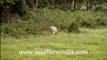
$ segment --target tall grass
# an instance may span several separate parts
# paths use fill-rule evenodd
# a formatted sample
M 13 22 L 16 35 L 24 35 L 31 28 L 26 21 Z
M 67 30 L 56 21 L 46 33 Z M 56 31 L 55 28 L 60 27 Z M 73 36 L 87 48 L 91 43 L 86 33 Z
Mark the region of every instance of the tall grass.
M 105 22 L 104 22 L 107 18 L 106 19 L 107 14 L 103 12 L 99 11 L 74 11 L 76 12 L 68 11 L 62 11 L 58 9 L 56 10 L 43 9 L 39 10 L 38 15 L 43 17 L 43 18 L 47 19 L 51 21 L 56 25 L 60 27 L 61 24 L 61 26 L 64 25 L 63 28 L 64 26 L 67 27 L 74 21 L 76 21 L 76 24 L 77 22 L 79 26 L 92 27 L 103 25 L 105 25 Z M 42 13 L 39 13 L 40 12 Z
M 55 25 L 58 29 L 59 30 L 64 31 L 68 31 L 75 32 L 75 30 L 78 31 L 80 30 L 77 28 L 82 27 L 95 28 L 100 26 L 104 26 L 107 25 L 106 22 L 107 24 L 107 16 L 106 18 L 107 14 L 105 12 L 97 11 L 73 11 L 75 12 L 69 11 L 63 11 L 59 9 L 51 10 L 52 9 L 42 8 L 44 9 L 39 9 L 36 11 L 30 11 L 27 16 L 29 16 L 25 18 L 27 19 L 20 18 L 16 18 L 12 21 L 14 22 L 10 24 L 1 24 L 1 31 L 2 35 L 11 35 L 15 36 L 19 35 L 20 37 L 20 35 L 35 34 L 35 35 L 42 32 L 43 31 L 48 31 L 50 26 L 53 25 Z M 72 25 L 74 26 L 71 26 Z

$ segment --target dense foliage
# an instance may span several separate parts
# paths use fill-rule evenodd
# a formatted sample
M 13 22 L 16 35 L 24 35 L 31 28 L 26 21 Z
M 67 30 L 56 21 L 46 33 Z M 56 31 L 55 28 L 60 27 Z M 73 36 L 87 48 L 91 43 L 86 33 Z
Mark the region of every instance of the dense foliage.
M 53 25 L 55 25 L 58 29 L 60 31 L 77 32 L 79 32 L 79 27 L 98 28 L 96 27 L 102 26 L 106 26 L 107 24 L 107 6 L 107 1 L 105 0 L 0 0 L 0 11 L 1 29 L 1 34 L 4 35 L 9 35 L 18 36 L 22 35 L 35 34 L 35 35 L 43 32 L 44 31 L 49 31 L 49 27 Z
M 13 22 L 11 23 L 4 24 L 3 22 L 1 25 L 1 33 L 4 35 L 11 35 L 16 36 L 20 35 L 19 36 L 24 34 L 26 35 L 31 34 L 35 34 L 35 35 L 43 32 L 44 31 L 49 31 L 49 27 L 53 25 L 55 25 L 59 30 L 60 31 L 76 32 L 79 32 L 79 27 L 84 27 L 95 28 L 103 26 L 107 25 L 106 24 L 107 14 L 103 12 L 98 11 L 94 12 L 96 11 L 77 11 L 73 12 L 69 11 L 63 11 L 59 9 L 54 10 L 50 10 L 50 9 L 45 8 L 43 9 L 38 9 L 38 10 L 34 12 L 30 11 L 28 15 L 30 17 L 28 18 L 14 18 Z

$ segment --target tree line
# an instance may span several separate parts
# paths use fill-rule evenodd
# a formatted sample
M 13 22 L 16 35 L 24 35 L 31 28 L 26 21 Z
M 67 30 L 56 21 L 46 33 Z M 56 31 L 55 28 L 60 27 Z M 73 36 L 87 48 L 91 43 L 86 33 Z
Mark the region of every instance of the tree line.
M 107 3 L 107 0 L 0 0 L 1 1 L 0 4 L 0 11 L 1 13 L 0 14 L 1 22 L 6 21 L 6 22 L 10 22 L 11 18 L 14 14 L 19 14 L 19 16 L 22 16 L 26 14 L 26 12 L 29 12 L 25 10 L 27 9 L 34 10 L 35 10 L 39 8 L 46 8 L 44 7 L 51 9 L 56 9 L 57 8 L 63 10 L 81 10 L 79 9 L 84 10 L 93 10 L 91 9 L 99 10 L 97 8 L 101 9 L 100 8 L 100 7 L 96 7 L 98 4 L 100 6 L 101 4 L 106 3 Z M 26 9 L 23 8 L 27 7 L 26 8 Z

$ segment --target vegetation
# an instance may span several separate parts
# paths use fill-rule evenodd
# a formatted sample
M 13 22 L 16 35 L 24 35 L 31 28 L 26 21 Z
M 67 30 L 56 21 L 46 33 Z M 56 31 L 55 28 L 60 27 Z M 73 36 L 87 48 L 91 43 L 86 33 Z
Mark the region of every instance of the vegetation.
M 1 34 L 4 35 L 9 35 L 16 36 L 26 34 L 35 34 L 35 35 L 43 32 L 44 31 L 48 31 L 49 27 L 53 25 L 54 25 L 61 31 L 73 31 L 71 32 L 79 31 L 79 27 L 97 28 L 98 27 L 102 26 L 106 26 L 107 19 L 106 15 L 107 16 L 106 12 L 107 8 L 106 9 L 107 3 L 106 5 L 107 1 L 105 0 L 98 0 L 100 1 L 94 0 L 31 0 L 33 1 L 27 0 L 1 0 L 0 6 L 1 14 L 0 13 L 1 21 Z
M 57 35 L 48 34 L 35 36 L 36 35 L 29 35 L 25 37 L 21 37 L 19 40 L 19 38 L 9 37 L 4 37 L 6 38 L 2 37 L 1 40 L 1 58 L 2 56 L 1 60 L 20 60 L 18 59 L 25 60 L 35 60 L 33 59 L 40 60 L 60 60 L 58 59 L 65 60 L 96 60 L 94 59 L 99 60 L 107 60 L 107 45 L 106 47 L 107 40 L 106 35 L 107 37 L 107 29 L 90 29 L 82 28 L 79 30 L 83 32 L 81 33 L 69 33 L 61 32 Z M 63 50 L 69 49 L 72 50 L 85 50 L 89 51 L 89 54 L 83 55 L 65 55 L 61 54 L 51 55 L 45 54 L 47 55 L 37 55 L 27 54 L 21 55 L 20 56 L 19 51 L 23 50 L 28 51 L 44 50 L 42 49 Z
M 11 21 L 13 21 L 10 25 L 9 23 L 7 24 L 2 23 L 1 26 L 1 31 L 2 35 L 9 35 L 16 36 L 20 35 L 19 36 L 24 34 L 26 35 L 31 34 L 35 34 L 35 35 L 40 33 L 44 31 L 49 31 L 49 27 L 53 25 L 58 26 L 56 27 L 60 30 L 58 31 L 71 31 L 71 30 L 75 32 L 76 29 L 78 32 L 78 28 L 81 27 L 98 28 L 96 27 L 106 26 L 106 22 L 105 22 L 107 18 L 106 15 L 106 13 L 98 11 L 74 11 L 76 12 L 68 11 L 63 11 L 58 9 L 54 10 L 50 10 L 50 9 L 45 8 L 43 9 L 39 9 L 35 12 L 29 12 L 28 16 L 30 17 L 28 18 L 13 18 L 15 19 Z
M 0 28 L 1 34 L 1 60 L 35 60 L 33 59 L 40 60 L 84 60 L 107 60 L 107 49 L 106 45 L 107 41 L 106 35 L 107 37 L 107 0 L 0 0 L 0 16 L 1 30 Z M 69 49 L 72 50 L 85 50 L 89 51 L 89 54 L 85 55 L 66 55 L 62 54 L 58 55 L 21 55 L 17 52 L 24 50 L 42 50 L 44 49 L 63 50 Z M 52 25 L 56 26 L 57 29 L 58 27 L 58 34 L 55 35 L 50 33 L 49 30 Z

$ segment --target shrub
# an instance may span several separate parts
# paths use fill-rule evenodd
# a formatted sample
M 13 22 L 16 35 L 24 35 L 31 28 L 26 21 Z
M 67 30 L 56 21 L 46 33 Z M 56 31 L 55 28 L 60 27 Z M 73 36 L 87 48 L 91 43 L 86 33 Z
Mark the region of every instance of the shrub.
M 83 27 L 94 28 L 101 26 L 103 26 L 107 25 L 107 16 L 106 18 L 107 14 L 105 12 L 97 11 L 73 11 L 75 12 L 69 11 L 63 11 L 59 9 L 52 10 L 45 8 L 43 9 L 39 9 L 36 11 L 31 11 L 28 13 L 28 17 L 26 19 L 20 18 L 18 18 L 14 19 L 13 23 L 9 24 L 1 24 L 1 33 L 5 35 L 13 35 L 13 36 L 17 35 L 15 36 L 20 35 L 18 36 L 22 35 L 35 34 L 35 35 L 43 32 L 44 31 L 50 31 L 48 30 L 49 28 L 49 27 L 53 25 L 57 27 L 58 29 L 59 30 L 64 31 L 66 30 L 70 32 L 79 32 L 79 27 Z
M 72 22 L 68 29 L 69 32 L 79 32 L 79 29 L 77 24 L 74 20 L 74 22 Z
M 31 20 L 32 21 L 28 20 L 30 21 L 25 21 L 17 20 L 19 21 L 9 24 L 1 24 L 1 33 L 4 35 L 19 36 L 22 35 L 35 34 L 35 35 L 39 33 L 39 31 L 41 31 L 36 23 L 35 23 Z

